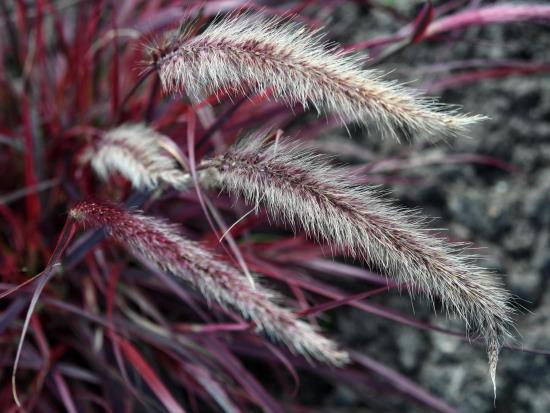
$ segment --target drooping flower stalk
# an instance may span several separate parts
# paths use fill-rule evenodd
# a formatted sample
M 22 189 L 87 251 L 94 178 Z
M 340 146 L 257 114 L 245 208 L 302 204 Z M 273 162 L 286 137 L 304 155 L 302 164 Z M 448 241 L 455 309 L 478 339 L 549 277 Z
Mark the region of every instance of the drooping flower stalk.
M 104 180 L 108 180 L 112 173 L 119 173 L 131 182 L 134 188 L 141 190 L 151 190 L 165 184 L 180 190 L 185 189 L 191 182 L 190 177 L 182 171 L 170 150 L 173 145 L 171 139 L 142 124 L 126 124 L 110 130 L 105 133 L 94 147 L 85 152 L 82 160 L 90 163 L 92 168 L 97 175 Z
M 195 242 L 183 238 L 174 227 L 161 220 L 96 202 L 83 202 L 70 209 L 70 218 L 82 224 L 95 227 L 100 226 L 104 227 L 110 236 L 130 250 L 134 254 L 143 257 L 161 269 L 188 281 L 202 292 L 208 299 L 213 300 L 224 306 L 230 306 L 241 312 L 245 317 L 254 321 L 257 327 L 273 338 L 286 344 L 290 349 L 307 357 L 339 366 L 348 360 L 347 353 L 338 349 L 334 343 L 316 332 L 310 325 L 300 320 L 290 311 L 273 303 L 277 298 L 275 293 L 260 285 L 253 288 L 242 274 L 237 270 Z
M 326 160 L 284 140 L 276 145 L 263 145 L 258 137 L 246 140 L 222 156 L 205 161 L 199 166 L 201 183 L 224 189 L 237 196 L 242 196 L 255 206 L 264 205 L 275 218 L 296 228 L 300 227 L 316 239 L 330 243 L 349 255 L 365 260 L 386 274 L 408 285 L 412 291 L 423 290 L 430 300 L 439 296 L 445 308 L 463 318 L 469 329 L 483 333 L 488 341 L 491 375 L 494 378 L 502 338 L 506 333 L 509 322 L 508 296 L 488 272 L 473 264 L 474 257 L 464 256 L 458 248 L 432 236 L 417 223 L 414 217 L 382 200 L 379 193 L 367 187 L 354 185 L 345 172 L 329 165 Z M 163 150 L 157 139 L 149 143 L 148 151 L 154 154 Z M 178 170 L 178 182 L 189 181 L 188 175 Z M 111 168 L 121 171 L 131 171 L 115 164 Z M 142 182 L 147 178 L 133 179 L 128 175 L 132 182 Z
M 391 81 L 383 80 L 380 71 L 362 69 L 362 59 L 323 42 L 322 37 L 317 31 L 309 31 L 300 25 L 277 18 L 246 14 L 242 16 L 231 16 L 210 25 L 199 35 L 191 36 L 186 32 L 172 37 L 162 46 L 152 50 L 153 60 L 165 90 L 172 93 L 184 90 L 189 96 L 198 99 L 206 93 L 214 92 L 222 88 L 240 94 L 258 93 L 269 89 L 273 96 L 291 105 L 299 103 L 306 107 L 311 105 L 318 110 L 338 114 L 344 121 L 356 121 L 396 134 L 397 129 L 406 132 L 426 132 L 432 134 L 461 134 L 467 126 L 484 117 L 460 114 L 454 109 L 437 103 L 434 99 L 420 97 L 417 93 Z
M 210 186 L 224 189 L 234 195 L 243 197 L 254 206 L 263 205 L 272 217 L 295 228 L 299 227 L 318 240 L 327 242 L 354 257 L 365 260 L 383 273 L 407 284 L 412 292 L 420 289 L 431 299 L 438 297 L 446 309 L 464 319 L 468 328 L 485 335 L 488 345 L 491 377 L 494 379 L 499 350 L 509 322 L 508 296 L 491 273 L 475 265 L 474 258 L 464 255 L 459 248 L 433 236 L 419 224 L 417 218 L 383 200 L 377 191 L 365 186 L 354 185 L 348 174 L 330 164 L 322 157 L 303 150 L 298 145 L 283 141 L 273 145 L 263 145 L 259 138 L 245 140 L 222 156 L 206 161 L 211 168 L 203 181 Z

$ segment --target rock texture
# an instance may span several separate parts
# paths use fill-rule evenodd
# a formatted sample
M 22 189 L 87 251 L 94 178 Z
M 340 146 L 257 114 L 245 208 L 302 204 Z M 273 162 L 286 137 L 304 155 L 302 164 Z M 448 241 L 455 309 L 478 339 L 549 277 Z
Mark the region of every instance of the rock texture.
M 376 135 L 352 129 L 352 138 L 379 156 L 393 156 L 411 150 L 414 156 L 430 154 L 441 159 L 449 155 L 466 153 L 490 156 L 512 164 L 518 169 L 513 173 L 490 166 L 471 163 L 447 163 L 413 168 L 396 174 L 405 182 L 389 187 L 402 204 L 419 209 L 423 214 L 435 218 L 429 226 L 448 229 L 450 238 L 472 242 L 485 259 L 483 264 L 496 269 L 516 298 L 518 332 L 512 345 L 550 350 L 550 144 L 550 80 L 547 74 L 487 80 L 443 92 L 442 101 L 463 105 L 466 111 L 488 115 L 491 119 L 472 130 L 470 138 L 439 142 L 425 140 L 420 137 L 408 146 L 401 146 L 390 140 L 380 141 Z M 350 346 L 373 356 L 411 378 L 463 412 L 509 412 L 542 413 L 550 411 L 550 356 L 508 351 L 502 353 L 497 379 L 498 385 L 495 410 L 484 348 L 466 344 L 446 335 L 419 331 L 354 310 L 340 310 L 337 325 L 340 333 Z M 471 59 L 515 59 L 550 62 L 550 38 L 547 24 L 523 23 L 470 29 L 458 35 L 456 41 L 415 46 L 385 62 L 381 69 L 396 69 L 393 76 L 400 79 L 417 80 L 413 85 L 429 86 L 435 77 L 421 70 L 436 61 Z M 342 36 L 338 40 L 356 41 L 396 31 L 395 23 L 382 13 L 371 13 L 354 5 L 339 8 L 330 27 Z M 401 411 L 418 412 L 427 410 L 390 394 L 357 394 L 347 389 L 335 389 L 326 398 L 327 406 L 339 406 L 339 412 Z M 395 294 L 378 302 L 413 315 L 413 310 L 408 296 Z M 429 308 L 414 302 L 414 316 L 448 326 L 443 317 L 434 316 Z M 404 11 L 411 10 L 410 2 L 401 2 Z M 349 139 L 343 131 L 341 139 Z M 413 178 L 415 185 L 406 184 Z

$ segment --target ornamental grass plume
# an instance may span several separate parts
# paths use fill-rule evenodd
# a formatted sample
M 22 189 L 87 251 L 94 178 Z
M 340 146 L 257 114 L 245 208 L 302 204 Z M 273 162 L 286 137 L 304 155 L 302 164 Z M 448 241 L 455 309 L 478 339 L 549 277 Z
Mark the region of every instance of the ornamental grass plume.
M 202 292 L 209 300 L 213 300 L 224 306 L 229 306 L 238 310 L 241 314 L 255 323 L 258 329 L 268 334 L 271 338 L 283 342 L 292 350 L 309 358 L 335 365 L 342 365 L 349 359 L 346 352 L 338 349 L 335 343 L 317 333 L 310 325 L 298 319 L 297 315 L 275 304 L 277 297 L 275 293 L 262 286 L 252 287 L 244 276 L 237 270 L 195 242 L 183 238 L 174 227 L 158 219 L 96 202 L 86 201 L 78 204 L 69 211 L 70 218 L 81 224 L 93 227 L 104 227 L 110 237 L 123 245 L 134 254 L 143 257 L 162 270 L 188 281 Z
M 411 293 L 420 290 L 431 300 L 439 298 L 447 312 L 455 314 L 465 320 L 468 331 L 482 334 L 487 340 L 491 376 L 494 382 L 499 351 L 510 322 L 508 295 L 489 272 L 475 265 L 474 257 L 465 255 L 457 245 L 453 245 L 433 236 L 418 223 L 418 218 L 407 212 L 392 206 L 382 198 L 379 192 L 371 188 L 354 184 L 348 172 L 330 165 L 324 157 L 308 151 L 284 138 L 271 145 L 256 135 L 242 141 L 223 155 L 204 161 L 198 166 L 200 182 L 207 186 L 223 189 L 235 196 L 241 196 L 256 208 L 263 205 L 275 220 L 289 224 L 295 230 L 300 228 L 317 240 L 328 243 L 349 255 L 367 262 L 387 275 L 408 286 Z M 148 150 L 154 154 L 162 150 L 158 140 L 151 140 Z M 117 167 L 118 157 L 112 157 L 111 170 L 130 171 L 125 166 Z M 139 131 L 145 136 L 153 136 L 155 132 L 142 127 Z M 190 179 L 184 172 L 177 182 Z M 91 165 L 97 172 L 98 164 L 94 158 Z M 129 178 L 136 188 L 140 188 L 130 174 Z M 139 182 L 143 181 L 158 182 L 149 178 L 140 178 Z M 132 140 L 140 143 L 137 134 Z M 122 143 L 121 147 L 133 146 Z M 129 130 L 137 130 L 129 125 Z
M 191 98 L 200 99 L 204 94 L 224 89 L 230 92 L 241 94 L 259 93 L 269 90 L 275 98 L 281 99 L 289 105 L 300 103 L 305 107 L 312 106 L 319 112 L 323 111 L 338 114 L 344 121 L 357 121 L 395 135 L 400 131 L 406 133 L 423 132 L 435 135 L 451 135 L 463 133 L 466 127 L 484 117 L 460 114 L 454 109 L 427 98 L 392 81 L 383 80 L 380 71 L 362 69 L 362 59 L 324 42 L 318 31 L 310 31 L 294 22 L 288 22 L 280 18 L 267 18 L 261 15 L 244 14 L 240 16 L 233 15 L 215 22 L 198 35 L 190 37 L 188 29 L 172 35 L 160 46 L 152 49 L 152 63 L 157 69 L 165 91 L 172 93 L 184 90 Z
M 291 2 L 302 16 L 269 19 L 267 14 L 285 14 L 285 2 L 208 2 L 182 10 L 169 1 L 85 2 L 0 2 L 0 115 L 1 167 L 11 177 L 0 182 L 0 282 L 0 341 L 4 371 L 11 367 L 13 398 L 20 411 L 96 411 L 98 405 L 109 411 L 218 411 L 323 411 L 326 397 L 304 405 L 307 394 L 321 381 L 326 392 L 355 391 L 354 404 L 382 406 L 387 396 L 421 404 L 425 410 L 449 413 L 457 410 L 410 378 L 375 360 L 380 354 L 344 349 L 321 335 L 307 319 L 349 305 L 372 317 L 441 333 L 459 335 L 384 305 L 366 301 L 406 282 L 412 294 L 424 293 L 467 321 L 470 333 L 479 332 L 487 337 L 493 381 L 498 351 L 510 320 L 507 296 L 494 279 L 456 246 L 431 236 L 415 215 L 390 206 L 378 190 L 356 185 L 348 173 L 284 138 L 274 146 L 250 139 L 232 148 L 237 131 L 248 133 L 259 125 L 305 132 L 296 138 L 312 142 L 342 120 L 361 123 L 394 135 L 418 133 L 446 137 L 459 134 L 482 116 L 468 116 L 384 78 L 373 66 L 407 48 L 427 47 L 437 53 L 453 43 L 472 40 L 471 36 L 461 38 L 459 30 L 503 22 L 550 19 L 549 7 L 540 4 L 434 7 L 428 0 L 412 24 L 404 25 L 415 7 L 397 10 L 383 2 L 366 2 L 360 17 L 375 18 L 382 9 L 397 32 L 348 45 L 348 49 L 369 49 L 373 56 L 366 71 L 362 59 L 325 42 L 320 34 L 290 20 L 321 21 L 347 2 Z M 401 62 L 415 71 L 426 69 L 431 90 L 444 90 L 497 78 L 549 72 L 547 64 L 519 59 L 473 59 L 457 62 L 444 52 L 437 64 L 414 59 Z M 177 218 L 177 226 L 197 234 L 197 239 L 224 239 L 230 248 L 222 258 L 184 237 L 169 223 L 131 211 L 139 206 Z M 269 278 L 278 280 L 300 312 L 295 312 L 264 284 L 253 287 L 244 274 L 249 264 Z M 398 282 L 390 284 L 356 266 L 322 259 L 326 246 L 361 260 Z M 145 72 L 134 71 L 147 56 L 142 44 L 172 28 L 183 15 L 192 17 L 153 48 Z M 295 116 L 300 104 L 331 116 L 327 123 Z M 9 399 L 9 378 L 3 375 L 0 402 L 6 412 L 19 410 Z M 118 244 L 130 253 L 103 254 L 93 249 L 108 236 L 104 248 Z M 295 228 L 298 237 L 267 229 L 276 219 Z M 113 198 L 128 210 L 95 202 L 74 203 L 81 199 Z M 270 335 L 298 353 L 295 358 L 267 343 Z M 231 321 L 218 303 L 253 321 L 245 323 Z M 215 192 L 178 193 L 193 184 L 209 185 Z M 74 170 L 80 159 L 106 182 L 97 183 L 87 170 Z M 254 324 L 266 335 L 234 334 Z M 137 191 L 119 187 L 114 175 L 125 177 Z M 200 293 L 193 297 L 175 278 L 184 279 Z M 72 240 L 81 224 L 98 228 Z M 280 371 L 276 392 L 266 371 Z M 333 271 L 344 278 L 329 280 L 315 277 Z M 254 206 L 231 205 L 232 194 Z M 148 277 L 148 268 L 157 265 L 159 281 Z M 185 98 L 168 98 L 161 91 L 188 94 Z M 71 211 L 60 234 L 62 209 Z M 316 246 L 301 236 L 303 232 L 323 244 Z M 220 190 L 230 193 L 228 197 L 209 199 Z M 262 214 L 249 220 L 249 214 L 261 206 Z M 266 6 L 262 14 L 240 13 Z M 97 138 L 77 160 L 91 136 Z M 230 252 L 244 269 L 231 264 Z M 505 163 L 483 156 L 490 165 Z M 225 224 L 237 215 L 241 217 L 233 226 Z M 362 286 L 339 281 L 364 280 Z M 300 354 L 321 362 L 308 364 Z M 335 36 L 344 37 L 350 33 L 336 29 Z M 467 398 L 454 401 L 467 409 Z
M 142 124 L 125 124 L 105 132 L 95 147 L 87 150 L 84 154 L 82 160 L 90 163 L 92 168 L 99 177 L 106 181 L 114 173 L 118 173 L 128 179 L 137 190 L 152 190 L 164 184 L 183 191 L 190 183 L 190 177 L 182 171 L 173 155 L 169 152 L 169 148 L 175 144 L 169 138 Z
M 431 300 L 438 296 L 446 310 L 464 318 L 468 328 L 485 336 L 488 347 L 491 377 L 494 383 L 499 351 L 510 321 L 508 295 L 491 273 L 473 264 L 474 257 L 464 255 L 458 247 L 433 236 L 418 223 L 418 218 L 384 201 L 378 191 L 354 184 L 346 172 L 330 165 L 323 157 L 304 150 L 297 145 L 284 140 L 274 145 L 265 145 L 259 138 L 246 139 L 223 155 L 204 162 L 211 167 L 203 179 L 206 184 L 224 189 L 234 195 L 243 197 L 257 208 L 261 205 L 277 220 L 301 228 L 315 239 L 327 242 L 352 256 L 366 261 L 387 275 L 408 286 L 411 293 L 420 289 Z
M 289 224 L 294 230 L 300 228 L 317 240 L 326 242 L 353 257 L 364 260 L 398 282 L 406 284 L 411 293 L 421 290 L 430 300 L 439 298 L 446 310 L 464 319 L 468 330 L 483 335 L 487 340 L 491 378 L 494 382 L 499 350 L 510 323 L 508 296 L 491 274 L 473 263 L 474 257 L 465 255 L 458 246 L 434 237 L 418 223 L 418 219 L 413 214 L 394 207 L 382 199 L 380 192 L 371 188 L 354 184 L 348 172 L 330 165 L 327 159 L 304 149 L 285 138 L 272 145 L 266 144 L 257 134 L 242 141 L 223 155 L 203 161 L 198 167 L 200 182 L 204 185 L 223 189 L 236 196 L 241 196 L 256 208 L 263 205 L 276 220 Z M 150 177 L 145 176 L 137 180 L 132 178 L 130 169 L 117 164 L 121 158 L 114 156 L 109 169 L 120 171 L 138 188 L 140 182 L 160 182 Z M 162 150 L 159 140 L 150 140 L 148 150 L 153 154 Z M 190 176 L 180 171 L 177 182 L 185 182 Z M 155 132 L 141 127 L 140 132 L 146 136 L 153 136 Z M 101 174 L 102 165 L 92 161 L 93 168 Z M 223 299 L 222 302 L 234 304 L 235 300 Z M 140 142 L 137 135 L 132 137 L 133 141 Z M 134 145 L 129 142 L 120 146 L 126 147 Z M 171 267 L 162 267 L 177 274 Z M 251 316 L 250 312 L 240 309 L 243 313 Z M 199 288 L 206 292 L 205 287 L 199 284 Z M 144 174 L 152 172 L 144 168 Z M 187 259 L 194 260 L 191 254 Z

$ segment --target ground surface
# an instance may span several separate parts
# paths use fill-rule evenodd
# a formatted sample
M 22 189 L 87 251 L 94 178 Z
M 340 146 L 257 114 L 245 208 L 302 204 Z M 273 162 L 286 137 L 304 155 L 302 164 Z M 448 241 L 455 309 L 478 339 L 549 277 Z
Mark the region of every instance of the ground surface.
M 418 153 L 433 153 L 435 157 L 447 154 L 471 153 L 487 155 L 512 163 L 519 171 L 510 173 L 491 167 L 466 163 L 429 166 L 406 171 L 402 176 L 415 179 L 415 184 L 399 184 L 390 188 L 402 204 L 420 209 L 424 214 L 435 219 L 431 226 L 448 229 L 452 238 L 471 241 L 481 249 L 485 265 L 492 267 L 501 275 L 508 289 L 517 296 L 517 307 L 523 306 L 517 317 L 516 345 L 532 348 L 550 349 L 550 151 L 550 79 L 546 76 L 530 76 L 485 81 L 445 92 L 442 100 L 462 105 L 467 112 L 487 114 L 491 119 L 472 130 L 472 139 L 458 139 L 434 144 L 418 141 L 412 145 Z M 354 310 L 345 309 L 336 317 L 339 334 L 351 347 L 365 352 L 408 376 L 463 412 L 514 412 L 537 413 L 550 412 L 550 357 L 507 351 L 502 352 L 498 373 L 497 401 L 495 410 L 484 350 L 441 334 L 422 332 Z M 436 59 L 454 60 L 480 58 L 503 59 L 531 59 L 535 61 L 550 61 L 550 28 L 542 24 L 514 24 L 471 29 L 453 44 L 417 46 L 387 62 L 382 69 L 395 68 L 394 76 L 405 80 L 409 75 L 421 80 L 414 85 L 426 85 L 431 77 L 409 69 L 433 63 Z M 337 406 L 340 412 L 426 411 L 391 395 L 357 393 L 340 387 L 326 393 L 326 406 Z M 392 32 L 397 29 L 383 13 L 369 14 L 357 6 L 349 5 L 339 10 L 331 26 L 337 33 L 353 26 L 352 41 Z M 388 140 L 382 142 L 374 135 L 351 132 L 353 137 L 372 151 L 389 155 L 399 154 L 404 148 Z M 394 294 L 382 300 L 387 305 L 412 314 L 411 302 L 406 295 Z M 414 303 L 415 316 L 446 326 L 453 325 L 440 316 L 436 316 L 420 303 Z

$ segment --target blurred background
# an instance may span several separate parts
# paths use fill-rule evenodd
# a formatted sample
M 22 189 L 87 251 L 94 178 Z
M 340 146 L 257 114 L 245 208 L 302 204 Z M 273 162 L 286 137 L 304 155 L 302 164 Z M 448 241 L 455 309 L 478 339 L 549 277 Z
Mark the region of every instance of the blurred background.
M 104 129 L 125 121 L 147 121 L 185 147 L 185 114 L 189 101 L 165 98 L 151 78 L 123 105 L 123 96 L 139 81 L 139 66 L 144 57 L 143 45 L 178 23 L 185 14 L 201 9 L 205 23 L 216 14 L 244 8 L 276 15 L 295 14 L 310 27 L 325 27 L 328 39 L 371 57 L 365 64 L 470 113 L 487 115 L 489 119 L 473 127 L 469 136 L 443 140 L 417 136 L 397 142 L 355 125 L 339 126 L 336 121 L 266 103 L 263 107 L 247 103 L 228 115 L 219 131 L 224 142 L 269 120 L 286 133 L 363 172 L 365 183 L 380 185 L 402 206 L 415 209 L 428 218 L 428 225 L 453 240 L 471 242 L 485 265 L 497 273 L 515 297 L 517 332 L 502 353 L 498 369 L 496 403 L 488 373 L 485 348 L 437 331 L 435 325 L 461 332 L 463 325 L 434 312 L 432 307 L 395 290 L 333 309 L 318 319 L 327 334 L 368 359 L 341 372 L 318 369 L 288 356 L 293 369 L 273 356 L 249 332 L 219 333 L 220 339 L 236 360 L 173 359 L 169 344 L 154 332 L 130 333 L 148 328 L 131 315 L 163 317 L 163 329 L 198 322 L 193 312 L 147 270 L 131 264 L 122 272 L 123 253 L 104 246 L 89 252 L 73 270 L 55 280 L 44 295 L 50 304 L 38 308 L 22 360 L 20 391 L 33 393 L 31 411 L 166 411 L 166 405 L 158 402 L 167 394 L 141 375 L 149 365 L 170 394 L 188 411 L 387 412 L 550 412 L 550 77 L 550 7 L 546 1 L 510 2 L 472 0 L 422 1 L 403 0 L 191 1 L 0 0 L 0 177 L 0 270 L 3 291 L 41 271 L 51 253 L 69 205 L 87 194 L 126 200 L 130 190 L 106 190 L 78 168 L 75 157 L 93 134 L 93 128 Z M 262 233 L 256 253 L 275 265 L 351 295 L 371 287 L 360 264 L 330 257 L 301 239 L 287 249 L 269 244 L 271 234 Z M 11 366 L 30 292 L 0 300 L 0 405 L 3 411 L 16 411 L 11 393 Z M 144 208 L 189 226 L 194 238 L 214 242 L 195 198 L 170 194 Z M 109 299 L 115 301 L 115 315 L 143 357 L 137 359 L 107 343 L 112 337 L 90 317 L 107 317 Z M 210 119 L 222 118 L 233 102 L 211 102 Z M 215 353 L 213 344 L 196 333 L 182 336 Z M 118 296 L 106 291 L 113 273 L 120 275 Z M 312 305 L 329 298 L 303 289 Z M 208 132 L 208 121 L 197 127 L 198 135 Z M 289 282 L 282 290 L 303 293 Z M 207 310 L 206 304 L 192 294 L 192 301 Z M 260 402 L 266 391 L 276 401 Z M 120 357 L 130 374 L 123 378 Z M 231 205 L 224 212 L 231 220 Z
M 450 238 L 472 241 L 484 259 L 484 264 L 502 275 L 507 287 L 516 297 L 518 335 L 512 345 L 550 350 L 550 202 L 550 78 L 547 65 L 550 60 L 550 25 L 523 22 L 467 28 L 454 33 L 444 41 L 414 45 L 383 62 L 379 67 L 385 70 L 393 70 L 392 77 L 409 81 L 432 94 L 441 95 L 442 101 L 461 105 L 466 112 L 485 114 L 490 118 L 473 129 L 470 137 L 435 143 L 420 141 L 402 145 L 358 132 L 354 140 L 383 159 L 397 159 L 393 166 L 402 171 L 389 173 L 396 179 L 388 187 L 403 205 L 419 209 L 425 215 L 434 218 L 429 227 L 448 229 Z M 489 395 L 491 384 L 486 380 L 485 351 L 441 334 L 420 331 L 384 321 L 354 309 L 338 314 L 338 328 L 354 348 L 360 348 L 410 377 L 464 412 L 548 412 L 550 408 L 550 358 L 546 355 L 529 354 L 504 350 L 499 367 L 496 410 Z M 401 24 L 393 12 L 412 17 L 421 2 L 401 1 L 378 2 L 390 8 L 368 8 L 352 2 L 337 8 L 330 27 L 357 42 L 399 31 Z M 382 300 L 391 307 L 411 312 L 411 304 L 407 295 Z M 386 398 L 371 411 L 424 411 L 405 404 L 388 407 Z M 343 389 L 331 396 L 343 403 L 358 404 L 358 396 Z M 414 303 L 415 316 L 437 322 L 431 311 Z M 475 1 L 466 3 L 466 8 L 512 3 Z M 531 66 L 547 66 L 540 74 L 520 71 Z M 350 407 L 349 411 L 364 411 Z

